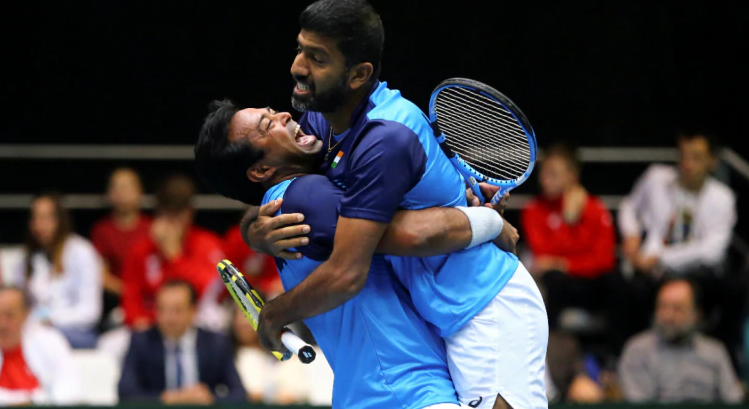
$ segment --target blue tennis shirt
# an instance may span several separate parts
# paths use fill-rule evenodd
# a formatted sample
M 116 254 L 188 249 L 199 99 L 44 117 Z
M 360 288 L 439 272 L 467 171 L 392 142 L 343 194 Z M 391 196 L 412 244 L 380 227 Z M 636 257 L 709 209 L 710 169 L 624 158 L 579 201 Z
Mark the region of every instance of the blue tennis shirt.
M 387 83 L 376 81 L 373 85 L 368 98 L 363 100 L 352 117 L 350 128 L 341 135 L 333 135 L 334 141 L 329 141 L 331 126 L 319 112 L 306 112 L 299 121 L 304 133 L 318 136 L 323 142 L 323 154 L 327 153 L 327 146 L 335 146 L 319 170 L 344 192 L 337 208 L 340 216 L 389 223 L 397 209 L 419 209 L 442 206 L 466 206 L 465 181 L 441 150 L 425 114 L 414 104 L 401 96 L 400 92 L 387 88 Z M 481 311 L 499 292 L 514 274 L 519 262 L 517 257 L 489 243 L 447 255 L 424 258 L 384 256 L 410 293 L 417 311 L 428 321 L 437 327 L 442 336 L 450 336 Z M 312 194 L 308 200 L 313 201 L 317 198 Z
M 328 312 L 303 321 L 310 329 L 330 364 L 334 374 L 333 408 L 360 409 L 418 409 L 441 403 L 458 403 L 447 365 L 444 342 L 432 327 L 417 314 L 406 290 L 394 275 L 388 263 L 380 256 L 374 256 L 367 280 L 361 292 L 344 304 Z M 265 193 L 263 204 L 280 198 L 284 200 L 279 213 L 304 213 L 311 228 L 310 244 L 298 249 L 305 256 L 298 260 L 276 260 L 282 282 L 287 291 L 296 286 L 326 260 L 332 251 L 339 205 L 344 192 L 336 187 L 326 177 L 319 175 L 308 175 L 280 183 Z

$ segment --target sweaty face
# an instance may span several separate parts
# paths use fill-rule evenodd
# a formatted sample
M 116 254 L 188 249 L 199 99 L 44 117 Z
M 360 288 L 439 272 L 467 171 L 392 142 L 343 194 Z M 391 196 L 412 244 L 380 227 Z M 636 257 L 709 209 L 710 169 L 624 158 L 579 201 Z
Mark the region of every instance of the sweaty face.
M 697 316 L 691 289 L 688 284 L 681 282 L 675 282 L 669 284 L 662 288 L 659 294 L 656 307 L 655 320 L 655 330 L 667 341 L 674 342 L 683 339 L 692 333 L 696 324 Z
M 49 197 L 42 197 L 32 202 L 30 225 L 29 225 L 31 233 L 38 242 L 44 246 L 51 244 L 59 224 L 55 210 L 55 204 Z
M 542 194 L 549 199 L 554 199 L 560 196 L 571 186 L 574 181 L 575 176 L 567 162 L 563 158 L 556 156 L 549 156 L 542 161 L 539 176 L 539 182 L 541 186 Z
M 703 138 L 698 137 L 689 139 L 683 139 L 679 141 L 680 159 L 679 165 L 682 182 L 688 187 L 700 186 L 709 173 L 714 163 L 714 158 L 709 149 L 709 143 Z
M 229 141 L 235 143 L 241 140 L 248 140 L 255 148 L 263 151 L 265 155 L 262 161 L 265 165 L 275 167 L 283 167 L 296 164 L 304 164 L 317 160 L 317 154 L 322 148 L 322 142 L 312 135 L 305 135 L 296 122 L 291 119 L 291 115 L 285 112 L 279 113 L 269 108 L 256 109 L 250 108 L 238 112 L 231 121 Z
M 298 43 L 297 54 L 291 68 L 291 73 L 296 83 L 292 95 L 292 105 L 294 109 L 300 112 L 312 111 L 325 113 L 334 112 L 346 102 L 351 92 L 348 82 L 349 73 L 345 65 L 345 58 L 338 48 L 335 41 L 324 38 L 308 31 L 302 30 L 297 39 Z

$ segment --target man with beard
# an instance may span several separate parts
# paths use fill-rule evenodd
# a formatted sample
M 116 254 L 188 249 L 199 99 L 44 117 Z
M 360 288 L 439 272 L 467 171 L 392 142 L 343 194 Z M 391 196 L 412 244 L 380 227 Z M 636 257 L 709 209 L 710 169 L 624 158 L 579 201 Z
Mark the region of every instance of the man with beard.
M 698 312 L 694 285 L 683 279 L 673 279 L 662 286 L 658 295 L 655 316 L 654 329 L 634 337 L 625 347 L 619 367 L 619 375 L 624 396 L 628 402 L 682 402 L 686 401 L 739 403 L 742 398 L 742 390 L 735 374 L 724 346 L 715 340 L 697 333 Z
M 266 349 L 285 351 L 278 338 L 284 325 L 323 314 L 354 298 L 364 287 L 376 247 L 397 209 L 466 206 L 465 181 L 440 149 L 427 118 L 418 107 L 378 80 L 385 34 L 379 16 L 365 0 L 321 0 L 306 8 L 300 17 L 301 30 L 297 38 L 298 52 L 290 71 L 296 82 L 292 98 L 294 109 L 305 112 L 300 121 L 302 133 L 295 135 L 298 145 L 308 146 L 321 137 L 323 158 L 320 170 L 344 193 L 338 205 L 334 246 L 329 258 L 291 290 L 266 304 L 261 314 L 258 332 L 261 343 Z M 481 244 L 447 255 L 419 258 L 387 258 L 401 282 L 406 286 L 420 315 L 436 327 L 446 342 L 450 372 L 461 402 L 475 408 L 508 407 L 543 408 L 548 406 L 544 390 L 544 367 L 549 324 L 541 296 L 533 280 L 516 256 L 489 244 Z M 267 217 L 259 218 L 250 229 L 248 241 L 255 250 L 281 257 L 281 250 L 304 243 L 280 239 L 308 234 L 298 227 L 276 228 L 282 223 Z M 269 137 L 267 133 L 283 118 L 268 111 L 259 123 L 258 141 Z M 253 177 L 247 168 L 233 177 Z M 276 164 L 257 169 L 256 178 Z M 255 137 L 246 132 L 245 138 L 255 144 Z

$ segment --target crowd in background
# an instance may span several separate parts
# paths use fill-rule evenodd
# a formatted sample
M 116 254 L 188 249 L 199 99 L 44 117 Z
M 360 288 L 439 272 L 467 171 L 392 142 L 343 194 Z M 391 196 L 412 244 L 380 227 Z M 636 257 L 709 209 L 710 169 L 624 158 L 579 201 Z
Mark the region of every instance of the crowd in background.
M 221 236 L 193 224 L 195 183 L 183 174 L 167 178 L 155 193 L 155 211 L 149 215 L 141 209 L 143 190 L 137 171 L 122 167 L 112 173 L 106 194 L 113 211 L 85 235 L 75 232 L 59 195 L 44 192 L 35 198 L 30 206 L 29 229 L 22 259 L 1 271 L 4 286 L 0 290 L 0 405 L 45 402 L 56 404 L 76 403 L 78 390 L 70 349 L 97 349 L 113 356 L 121 373 L 118 387 L 119 401 L 160 401 L 164 403 L 204 404 L 227 401 L 330 405 L 332 374 L 319 350 L 316 363 L 304 366 L 296 360 L 280 363 L 260 347 L 253 329 L 231 300 L 215 270 L 217 261 L 229 257 L 267 300 L 283 292 L 272 257 L 252 252 L 243 241 L 237 224 Z M 717 160 L 717 145 L 710 136 L 684 134 L 679 140 L 680 160 L 677 166 L 653 165 L 641 176 L 620 207 L 616 222 L 605 204 L 580 184 L 581 167 L 574 151 L 562 145 L 548 147 L 537 171 L 541 194 L 525 205 L 520 215 L 521 258 L 536 279 L 545 297 L 551 331 L 547 360 L 547 394 L 551 401 L 583 402 L 624 401 L 672 402 L 676 401 L 737 402 L 744 398 L 739 375 L 749 376 L 742 328 L 747 328 L 747 270 L 727 262 L 730 240 L 737 217 L 734 194 L 729 187 L 709 175 Z

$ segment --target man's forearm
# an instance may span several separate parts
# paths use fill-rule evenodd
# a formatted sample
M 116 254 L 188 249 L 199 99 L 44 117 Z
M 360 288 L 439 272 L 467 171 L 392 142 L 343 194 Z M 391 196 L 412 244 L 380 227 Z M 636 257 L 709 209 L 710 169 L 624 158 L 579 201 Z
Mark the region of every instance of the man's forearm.
M 366 271 L 363 275 L 363 279 L 358 279 L 353 271 L 347 272 L 338 268 L 329 261 L 322 264 L 311 274 L 297 286 L 272 301 L 272 308 L 267 311 L 266 318 L 281 325 L 285 325 L 319 315 L 329 311 L 343 304 L 355 296 L 362 288 L 366 279 Z
M 264 317 L 276 325 L 284 325 L 318 315 L 334 309 L 352 298 L 363 288 L 367 278 L 373 253 L 387 226 L 383 223 L 372 222 L 367 220 L 347 218 L 340 216 L 334 244 L 334 250 L 329 260 L 320 265 L 297 286 L 273 300 L 264 310 Z
M 463 212 L 453 208 L 432 208 L 416 211 L 398 211 L 386 231 L 376 250 L 377 253 L 399 256 L 425 257 L 446 254 L 466 248 L 472 240 L 472 231 L 468 219 Z

